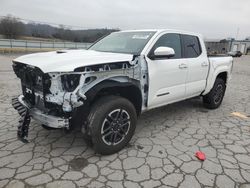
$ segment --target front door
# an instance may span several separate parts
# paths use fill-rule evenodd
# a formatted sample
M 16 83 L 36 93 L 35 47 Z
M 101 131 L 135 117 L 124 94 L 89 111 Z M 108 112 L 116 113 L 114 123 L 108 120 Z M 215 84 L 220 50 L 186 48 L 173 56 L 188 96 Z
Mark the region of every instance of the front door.
M 156 48 L 161 47 L 168 47 L 173 48 L 175 52 L 175 56 L 170 58 L 166 58 L 152 59 L 145 57 L 148 63 L 149 79 L 149 85 L 148 104 L 149 108 L 153 108 L 171 103 L 185 98 L 185 84 L 187 73 L 188 68 L 185 59 L 181 59 L 182 55 L 181 38 L 179 34 L 171 33 L 161 35 L 149 53 L 153 53 Z

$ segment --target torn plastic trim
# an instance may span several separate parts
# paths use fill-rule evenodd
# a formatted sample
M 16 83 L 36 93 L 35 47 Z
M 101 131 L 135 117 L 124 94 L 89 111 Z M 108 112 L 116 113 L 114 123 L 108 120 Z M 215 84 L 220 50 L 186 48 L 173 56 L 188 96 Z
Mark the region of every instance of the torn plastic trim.
M 105 80 L 115 80 L 120 82 L 124 82 L 129 81 L 129 78 L 140 80 L 140 75 L 138 70 L 137 69 L 139 68 L 134 68 L 119 70 L 114 70 L 105 72 L 101 72 L 87 73 L 86 76 L 94 76 L 97 78 L 89 84 L 87 85 L 83 85 L 83 86 L 79 88 L 78 93 L 80 97 L 86 98 L 85 93 L 91 89 L 91 88 Z

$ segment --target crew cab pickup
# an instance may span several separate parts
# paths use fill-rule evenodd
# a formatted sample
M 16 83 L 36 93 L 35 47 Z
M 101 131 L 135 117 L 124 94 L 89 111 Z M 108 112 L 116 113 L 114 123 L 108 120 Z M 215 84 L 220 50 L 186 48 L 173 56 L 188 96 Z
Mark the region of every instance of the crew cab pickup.
M 228 81 L 231 76 L 233 61 L 232 57 L 208 57 L 202 35 L 193 33 L 173 30 L 135 30 L 115 32 L 98 41 L 86 50 L 64 50 L 26 55 L 13 59 L 13 68 L 22 85 L 22 94 L 13 100 L 13 105 L 18 111 L 22 118 L 18 127 L 18 136 L 25 141 L 28 135 L 28 127 L 31 118 L 45 127 L 71 129 L 79 124 L 85 138 L 91 141 L 95 151 L 102 154 L 112 154 L 122 149 L 131 139 L 136 127 L 136 121 L 140 114 L 154 108 L 160 107 L 165 105 L 197 96 L 202 96 L 205 107 L 212 109 L 218 108 L 222 102 Z

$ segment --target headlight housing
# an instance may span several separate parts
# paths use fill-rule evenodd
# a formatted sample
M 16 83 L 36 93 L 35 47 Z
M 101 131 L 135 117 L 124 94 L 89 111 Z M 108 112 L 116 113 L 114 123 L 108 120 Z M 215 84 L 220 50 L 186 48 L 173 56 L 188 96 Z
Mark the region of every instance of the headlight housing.
M 62 87 L 63 89 L 64 90 L 68 92 L 73 92 L 77 87 L 79 85 L 81 74 L 65 74 L 61 76 Z

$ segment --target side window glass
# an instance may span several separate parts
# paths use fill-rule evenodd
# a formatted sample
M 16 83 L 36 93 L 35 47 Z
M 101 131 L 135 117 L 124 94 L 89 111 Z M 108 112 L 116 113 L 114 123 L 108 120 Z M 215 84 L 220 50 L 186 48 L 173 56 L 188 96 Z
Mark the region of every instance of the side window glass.
M 152 54 L 154 50 L 159 47 L 168 47 L 173 48 L 175 52 L 175 56 L 170 58 L 173 59 L 181 58 L 181 50 L 182 52 L 181 46 L 181 42 L 180 35 L 178 34 L 172 33 L 168 33 L 170 34 L 166 34 L 160 37 L 153 47 L 151 51 Z
M 183 46 L 184 52 L 184 58 L 193 58 L 198 57 L 201 53 L 201 49 L 198 37 L 189 35 L 182 35 Z

